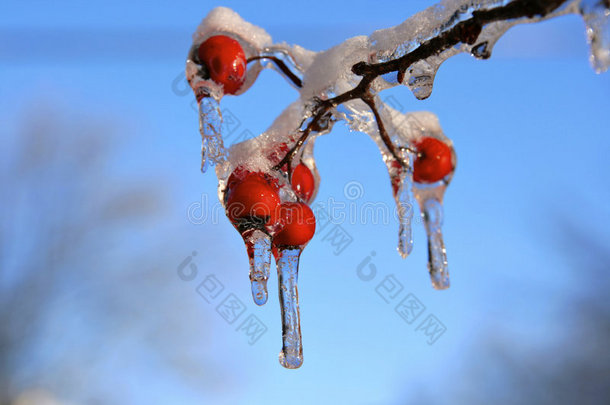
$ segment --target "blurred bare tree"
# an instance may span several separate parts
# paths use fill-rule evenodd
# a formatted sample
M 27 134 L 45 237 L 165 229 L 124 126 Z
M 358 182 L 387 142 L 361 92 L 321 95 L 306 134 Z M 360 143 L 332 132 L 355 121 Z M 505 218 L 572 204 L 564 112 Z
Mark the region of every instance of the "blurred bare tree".
M 544 341 L 534 339 L 530 342 L 523 340 L 528 334 L 503 327 L 501 318 L 464 349 L 463 367 L 450 377 L 458 385 L 438 393 L 425 389 L 406 395 L 407 403 L 420 404 L 554 404 L 602 405 L 610 403 L 610 301 L 607 294 L 610 289 L 610 247 L 599 231 L 570 221 L 570 215 L 560 215 L 555 222 L 556 228 L 553 234 L 556 239 L 555 251 L 562 253 L 572 272 L 570 279 L 574 280 L 569 289 L 560 291 L 559 306 L 551 309 L 557 314 L 548 323 Z M 545 306 L 547 301 L 556 301 L 558 291 L 540 289 L 536 297 L 531 300 L 531 306 Z
M 119 149 L 115 128 L 100 117 L 87 117 L 46 107 L 32 108 L 19 133 L 2 133 L 0 184 L 3 208 L 0 215 L 0 404 L 53 404 L 68 400 L 84 403 L 133 403 L 128 398 L 146 391 L 146 386 L 134 386 L 133 380 L 145 382 L 147 374 L 177 373 L 185 383 L 204 389 L 215 382 L 206 373 L 222 379 L 223 371 L 217 367 L 208 373 L 204 354 L 196 353 L 203 331 L 183 320 L 191 310 L 179 296 L 183 294 L 174 271 L 176 256 L 166 254 L 171 248 L 159 227 L 166 205 L 162 197 L 167 191 L 157 172 L 143 179 L 122 172 L 115 157 Z

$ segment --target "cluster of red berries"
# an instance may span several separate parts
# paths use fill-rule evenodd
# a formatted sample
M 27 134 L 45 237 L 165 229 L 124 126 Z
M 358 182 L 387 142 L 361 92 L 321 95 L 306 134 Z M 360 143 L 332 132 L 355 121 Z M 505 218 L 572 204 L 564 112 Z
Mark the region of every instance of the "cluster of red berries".
M 238 167 L 228 179 L 225 194 L 225 205 L 228 218 L 242 234 L 253 229 L 261 229 L 273 237 L 273 244 L 275 248 L 302 247 L 310 241 L 315 231 L 315 216 L 307 204 L 314 191 L 314 179 L 312 173 L 304 164 L 300 164 L 293 172 L 292 181 L 292 188 L 301 201 L 293 202 L 281 202 L 280 195 L 280 186 L 278 180 L 265 173 L 248 171 Z
M 295 202 L 280 202 L 278 181 L 270 175 L 259 172 L 250 172 L 238 167 L 227 180 L 225 203 L 227 215 L 236 228 L 242 233 L 254 228 L 262 229 L 273 236 L 274 247 L 299 247 L 308 243 L 315 231 L 315 217 L 308 205 L 313 195 L 315 187 L 315 179 L 310 169 L 302 162 L 294 168 L 291 178 L 292 189 L 301 201 Z M 208 38 L 199 46 L 198 57 L 207 69 L 210 79 L 223 86 L 224 94 L 235 94 L 245 82 L 247 60 L 243 49 L 237 40 L 224 35 L 216 35 Z M 283 143 L 284 149 L 288 148 Z M 283 151 L 281 147 L 278 152 Z

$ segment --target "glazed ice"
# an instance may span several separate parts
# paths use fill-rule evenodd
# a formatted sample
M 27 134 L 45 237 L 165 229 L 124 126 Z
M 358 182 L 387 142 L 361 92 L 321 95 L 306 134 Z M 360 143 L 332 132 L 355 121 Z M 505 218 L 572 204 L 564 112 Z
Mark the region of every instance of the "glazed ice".
M 349 39 L 325 51 L 313 52 L 296 45 L 274 42 L 265 30 L 245 21 L 235 11 L 220 7 L 211 11 L 196 30 L 186 64 L 186 76 L 199 103 L 200 132 L 202 140 L 202 171 L 214 165 L 219 182 L 218 195 L 227 210 L 227 215 L 244 240 L 249 260 L 253 300 L 259 305 L 265 304 L 272 256 L 276 259 L 282 317 L 283 344 L 279 362 L 286 368 L 298 368 L 304 362 L 299 315 L 297 284 L 300 257 L 315 230 L 315 219 L 308 206 L 315 198 L 321 178 L 314 160 L 314 140 L 329 132 L 339 120 L 352 130 L 367 133 L 377 145 L 390 177 L 389 185 L 398 211 L 398 253 L 405 259 L 413 249 L 412 224 L 417 204 L 427 236 L 429 273 L 434 289 L 446 289 L 450 285 L 446 251 L 442 233 L 443 197 L 456 169 L 457 157 L 451 140 L 443 132 L 435 114 L 428 112 L 399 113 L 380 99 L 380 91 L 403 84 L 420 100 L 431 96 L 438 68 L 448 57 L 467 52 L 479 60 L 489 58 L 498 39 L 512 26 L 539 21 L 569 13 L 582 14 L 591 51 L 590 61 L 596 73 L 606 71 L 610 63 L 610 2 L 606 0 L 550 0 L 544 3 L 521 0 L 448 0 L 415 15 L 396 26 Z M 226 148 L 223 142 L 220 102 L 225 94 L 240 95 L 252 86 L 261 70 L 266 68 L 276 69 L 298 93 L 298 98 L 281 113 L 266 131 L 254 138 Z

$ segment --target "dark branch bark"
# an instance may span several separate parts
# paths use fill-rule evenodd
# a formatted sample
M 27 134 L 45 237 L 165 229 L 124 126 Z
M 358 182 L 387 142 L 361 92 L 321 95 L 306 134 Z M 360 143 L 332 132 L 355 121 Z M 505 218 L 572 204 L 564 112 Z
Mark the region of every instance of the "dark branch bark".
M 498 7 L 488 10 L 480 10 L 473 12 L 473 17 L 457 24 L 449 30 L 423 43 L 419 47 L 399 58 L 378 64 L 369 64 L 365 62 L 359 62 L 352 67 L 352 72 L 365 78 L 369 76 L 377 77 L 388 73 L 404 71 L 414 63 L 439 53 L 459 43 L 474 44 L 484 25 L 494 22 L 511 20 L 519 18 L 539 16 L 543 17 L 555 10 L 568 0 L 553 0 L 549 1 L 539 0 L 516 0 L 503 7 Z
M 319 101 L 312 120 L 304 130 L 294 146 L 274 169 L 278 169 L 288 163 L 290 169 L 292 159 L 325 114 L 329 112 L 331 108 L 351 100 L 360 99 L 369 105 L 375 115 L 382 139 L 394 157 L 405 167 L 406 162 L 398 157 L 384 126 L 372 100 L 370 88 L 371 83 L 378 77 L 385 74 L 396 72 L 399 83 L 403 81 L 405 73 L 410 66 L 433 55 L 438 54 L 447 49 L 460 43 L 474 45 L 483 28 L 487 24 L 500 21 L 507 21 L 522 18 L 544 17 L 557 9 L 569 0 L 516 0 L 506 5 L 486 10 L 478 10 L 473 12 L 472 17 L 457 24 L 448 30 L 443 32 L 438 36 L 424 42 L 414 50 L 399 58 L 381 63 L 358 62 L 352 66 L 352 73 L 363 77 L 356 87 L 331 99 Z

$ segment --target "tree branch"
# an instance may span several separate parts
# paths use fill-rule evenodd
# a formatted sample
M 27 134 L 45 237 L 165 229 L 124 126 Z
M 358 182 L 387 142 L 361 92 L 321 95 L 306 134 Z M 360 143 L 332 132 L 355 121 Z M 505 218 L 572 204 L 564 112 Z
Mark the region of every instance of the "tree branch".
M 369 105 L 375 115 L 382 139 L 392 155 L 404 166 L 405 162 L 399 158 L 388 135 L 370 94 L 370 87 L 373 81 L 381 75 L 396 72 L 399 84 L 404 80 L 405 73 L 410 66 L 417 62 L 438 54 L 460 43 L 474 45 L 485 25 L 493 22 L 506 21 L 522 18 L 544 17 L 556 10 L 569 0 L 515 0 L 506 5 L 485 10 L 477 10 L 472 13 L 472 17 L 459 23 L 435 37 L 424 42 L 412 51 L 398 58 L 386 62 L 376 63 L 359 62 L 353 65 L 351 71 L 362 78 L 358 85 L 353 89 L 326 100 L 319 100 L 312 120 L 303 131 L 297 142 L 274 169 L 278 170 L 286 164 L 290 168 L 292 159 L 305 142 L 315 127 L 331 108 L 351 100 L 360 99 Z M 284 71 L 278 61 L 274 61 L 280 69 L 290 77 L 292 73 Z M 297 77 L 298 85 L 303 85 Z

